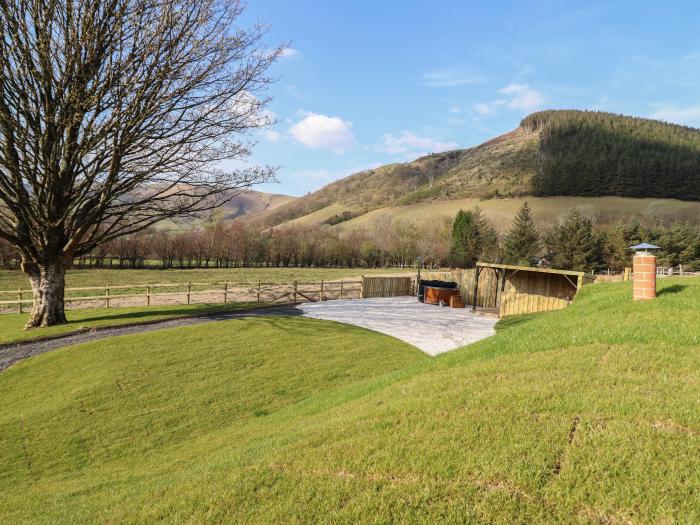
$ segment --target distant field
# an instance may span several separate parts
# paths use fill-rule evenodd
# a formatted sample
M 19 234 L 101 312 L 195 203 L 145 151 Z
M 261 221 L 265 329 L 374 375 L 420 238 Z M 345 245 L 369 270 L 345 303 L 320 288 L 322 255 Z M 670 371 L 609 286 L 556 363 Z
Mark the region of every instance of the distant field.
M 496 336 L 436 358 L 427 358 L 399 341 L 354 327 L 300 318 L 240 320 L 111 339 L 68 348 L 23 361 L 0 374 L 0 522 L 7 523 L 489 523 L 700 523 L 700 381 L 700 278 L 662 279 L 656 301 L 631 302 L 631 282 L 587 285 L 566 310 L 509 318 L 500 322 Z
M 642 199 L 617 197 L 524 197 L 518 198 L 481 200 L 482 199 L 463 199 L 442 201 L 428 201 L 412 205 L 381 208 L 339 224 L 334 227 L 342 230 L 362 226 L 366 226 L 384 216 L 418 221 L 443 217 L 452 219 L 459 209 L 470 209 L 477 205 L 481 207 L 489 219 L 497 229 L 502 230 L 509 226 L 515 214 L 524 201 L 528 202 L 532 208 L 536 219 L 543 227 L 575 208 L 602 223 L 613 223 L 619 220 L 627 220 L 635 214 L 644 216 L 700 223 L 700 202 L 693 202 L 670 199 Z M 328 218 L 344 211 L 353 211 L 337 204 L 291 222 L 306 225 L 318 225 Z
M 201 282 L 222 282 L 226 280 L 233 282 L 255 282 L 260 281 L 270 283 L 290 283 L 296 280 L 307 281 L 333 280 L 353 277 L 397 272 L 397 269 L 336 268 L 230 268 L 224 269 L 161 270 L 156 269 L 138 270 L 108 269 L 76 269 L 68 271 L 67 280 L 67 287 L 79 287 L 115 285 L 144 284 L 148 282 L 172 283 Z M 26 277 L 19 271 L 0 271 L 0 290 L 11 290 L 20 287 L 28 289 L 29 285 Z

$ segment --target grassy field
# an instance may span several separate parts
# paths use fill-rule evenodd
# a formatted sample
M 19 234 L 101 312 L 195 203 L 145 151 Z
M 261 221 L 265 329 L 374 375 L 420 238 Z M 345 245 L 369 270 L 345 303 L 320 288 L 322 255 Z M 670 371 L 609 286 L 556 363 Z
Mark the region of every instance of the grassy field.
M 504 230 L 509 227 L 517 211 L 525 200 L 529 203 L 537 220 L 543 226 L 548 226 L 555 220 L 567 214 L 573 207 L 603 223 L 612 223 L 638 214 L 652 218 L 666 217 L 672 220 L 696 222 L 700 208 L 700 203 L 668 199 L 641 199 L 618 197 L 530 197 L 517 198 L 487 199 L 469 198 L 450 200 L 434 200 L 403 206 L 389 206 L 377 209 L 348 221 L 339 224 L 334 227 L 343 230 L 372 225 L 382 216 L 417 221 L 442 217 L 452 219 L 460 209 L 468 210 L 479 205 L 496 229 Z M 335 204 L 308 215 L 299 218 L 289 223 L 311 226 L 320 224 L 331 216 L 347 211 L 355 211 L 355 208 L 339 206 Z
M 67 287 L 81 287 L 113 285 L 144 284 L 148 282 L 172 283 L 201 282 L 222 282 L 227 279 L 232 282 L 255 282 L 260 281 L 270 283 L 290 283 L 296 280 L 303 282 L 338 279 L 377 274 L 394 273 L 395 269 L 341 268 L 231 268 L 225 269 L 162 270 L 158 269 L 131 270 L 123 269 L 78 269 L 68 270 Z M 29 290 L 29 284 L 25 275 L 19 271 L 0 271 L 0 290 L 14 290 L 20 287 Z
M 68 323 L 39 329 L 23 330 L 29 314 L 6 314 L 0 315 L 0 344 L 2 344 L 67 334 L 86 328 L 104 327 L 169 319 L 209 313 L 241 310 L 265 307 L 272 303 L 249 301 L 249 302 L 179 305 L 161 305 L 148 308 L 138 307 L 102 309 L 81 309 L 67 311 Z
M 73 523 L 172 522 L 207 523 L 695 523 L 700 519 L 700 280 L 691 278 L 662 280 L 656 301 L 632 303 L 630 282 L 586 286 L 567 310 L 505 319 L 492 338 L 436 358 L 427 358 L 396 340 L 348 326 L 300 318 L 241 320 L 113 339 L 67 348 L 19 363 L 0 375 L 0 481 L 2 522 Z

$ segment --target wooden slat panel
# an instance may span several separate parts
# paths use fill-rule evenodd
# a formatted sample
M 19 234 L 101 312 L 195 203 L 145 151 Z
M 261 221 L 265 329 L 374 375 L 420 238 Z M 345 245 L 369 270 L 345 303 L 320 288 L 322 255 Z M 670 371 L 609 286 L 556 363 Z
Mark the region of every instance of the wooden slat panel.
M 411 295 L 412 281 L 412 277 L 363 277 L 362 286 L 362 298 L 406 296 Z

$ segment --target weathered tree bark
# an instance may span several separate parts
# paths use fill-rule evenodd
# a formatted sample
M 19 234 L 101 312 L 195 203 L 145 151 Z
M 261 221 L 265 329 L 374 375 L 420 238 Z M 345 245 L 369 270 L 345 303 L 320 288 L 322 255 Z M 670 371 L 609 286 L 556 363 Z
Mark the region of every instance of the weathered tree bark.
M 67 322 L 65 314 L 64 296 L 66 265 L 59 261 L 53 261 L 43 267 L 29 262 L 22 263 L 22 268 L 29 278 L 33 293 L 33 306 L 29 319 L 25 325 L 25 329 L 51 326 Z

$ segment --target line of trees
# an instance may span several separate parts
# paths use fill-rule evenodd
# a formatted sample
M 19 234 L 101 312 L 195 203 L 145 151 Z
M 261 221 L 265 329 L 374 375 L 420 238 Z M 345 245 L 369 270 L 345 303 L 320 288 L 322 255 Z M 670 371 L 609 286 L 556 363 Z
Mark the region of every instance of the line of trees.
M 101 245 L 89 253 L 74 260 L 75 267 L 126 268 L 216 268 L 261 266 L 276 267 L 387 267 L 396 265 L 411 266 L 420 255 L 426 267 L 445 264 L 449 247 L 450 221 L 445 219 L 417 222 L 405 220 L 395 220 L 385 217 L 368 227 L 345 232 L 325 227 L 294 226 L 264 230 L 240 221 L 214 223 L 201 228 L 177 232 L 162 230 L 151 230 L 128 236 Z M 6 269 L 18 267 L 19 257 L 9 246 L 0 242 L 0 265 Z
M 596 227 L 590 219 L 574 209 L 561 219 L 545 229 L 539 229 L 527 201 L 518 211 L 509 229 L 499 239 L 479 208 L 469 212 L 460 211 L 453 224 L 449 261 L 453 267 L 471 267 L 477 260 L 588 271 L 597 271 L 608 269 L 618 272 L 631 265 L 632 252 L 629 247 L 644 241 L 654 243 L 662 248 L 658 254 L 658 261 L 661 266 L 682 266 L 689 270 L 700 269 L 700 227 L 687 223 L 644 223 L 637 217 L 612 225 Z
M 292 267 L 367 267 L 412 266 L 419 257 L 426 267 L 471 267 L 479 260 L 525 265 L 544 265 L 556 268 L 591 271 L 610 270 L 618 272 L 631 265 L 631 245 L 645 241 L 660 245 L 659 264 L 663 266 L 683 266 L 686 270 L 700 269 L 700 227 L 686 223 L 655 223 L 635 217 L 613 225 L 597 226 L 588 218 L 575 209 L 555 223 L 541 229 L 526 202 L 519 210 L 508 229 L 498 234 L 479 208 L 459 212 L 452 223 L 445 218 L 420 222 L 384 217 L 366 227 L 344 231 L 335 228 L 294 226 L 264 230 L 241 221 L 213 223 L 201 228 L 184 231 L 150 230 L 106 243 L 74 261 L 76 267 L 157 268 Z M 18 268 L 20 259 L 14 248 L 0 240 L 0 268 Z

